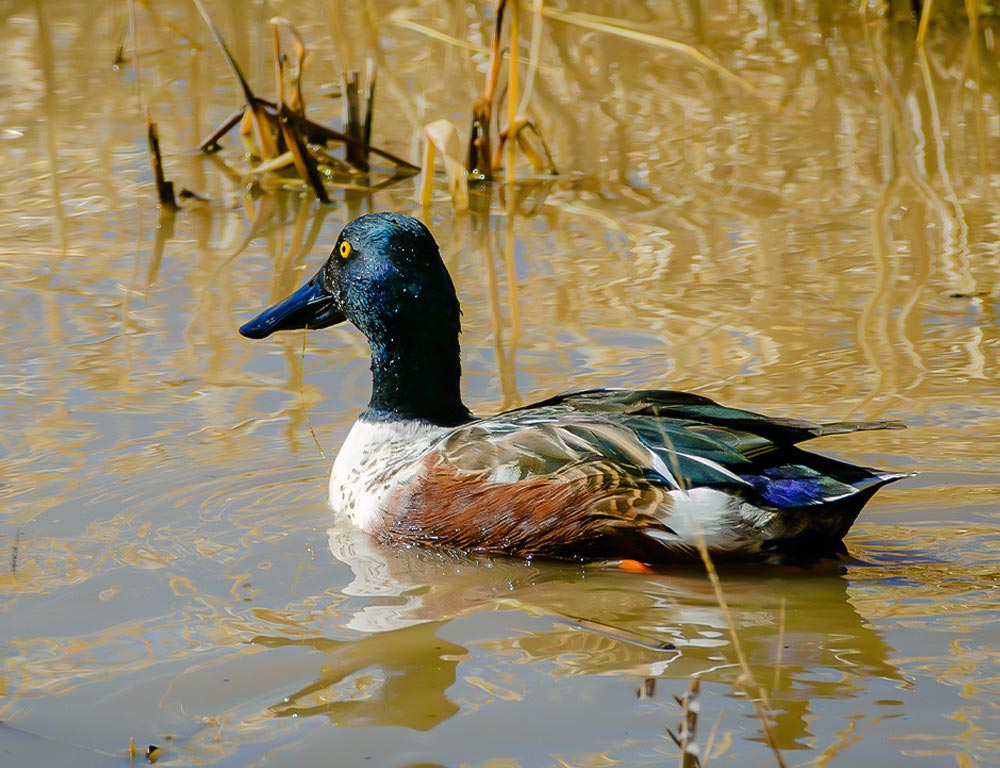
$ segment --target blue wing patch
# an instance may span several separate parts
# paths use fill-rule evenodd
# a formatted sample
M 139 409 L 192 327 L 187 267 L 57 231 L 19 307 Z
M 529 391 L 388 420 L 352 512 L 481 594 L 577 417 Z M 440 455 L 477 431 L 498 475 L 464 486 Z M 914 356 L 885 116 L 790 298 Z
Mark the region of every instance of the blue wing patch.
M 782 509 L 796 508 L 827 503 L 841 497 L 857 493 L 859 489 L 801 465 L 784 465 L 765 469 L 759 474 L 741 476 L 768 502 Z

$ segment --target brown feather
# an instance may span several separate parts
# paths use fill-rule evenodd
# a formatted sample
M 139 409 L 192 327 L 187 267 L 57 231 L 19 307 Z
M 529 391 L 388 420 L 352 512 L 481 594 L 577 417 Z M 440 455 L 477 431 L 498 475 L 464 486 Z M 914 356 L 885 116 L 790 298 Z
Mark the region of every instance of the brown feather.
M 512 483 L 493 482 L 483 473 L 463 472 L 450 465 L 436 463 L 429 456 L 426 471 L 391 499 L 382 523 L 373 532 L 383 540 L 404 544 L 428 544 L 470 552 L 570 558 L 583 558 L 596 551 L 609 550 L 610 538 L 624 554 L 644 552 L 652 546 L 663 547 L 643 534 L 648 527 L 670 530 L 653 515 L 668 498 L 662 490 L 641 479 L 593 471 L 566 477 L 551 476 Z

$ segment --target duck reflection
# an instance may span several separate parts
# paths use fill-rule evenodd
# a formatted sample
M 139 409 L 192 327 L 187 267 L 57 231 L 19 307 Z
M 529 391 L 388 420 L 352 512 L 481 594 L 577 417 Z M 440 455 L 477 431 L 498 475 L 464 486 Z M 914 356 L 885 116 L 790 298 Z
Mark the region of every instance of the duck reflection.
M 440 638 L 436 633 L 443 622 L 430 622 L 346 641 L 322 639 L 294 639 L 258 636 L 253 642 L 261 646 L 306 648 L 323 653 L 324 662 L 317 680 L 286 697 L 283 704 L 270 707 L 271 714 L 281 717 L 324 714 L 337 725 L 358 727 L 378 725 L 404 727 L 422 731 L 429 730 L 458 712 L 459 707 L 446 697 L 446 691 L 457 679 L 456 671 L 459 660 L 468 654 L 465 648 Z
M 469 557 L 386 547 L 346 526 L 330 530 L 330 548 L 336 558 L 350 567 L 354 579 L 342 591 L 350 596 L 346 626 L 363 634 L 354 640 L 255 638 L 256 643 L 270 647 L 303 646 L 323 653 L 323 665 L 315 680 L 270 709 L 277 716 L 324 714 L 340 726 L 396 725 L 427 731 L 461 709 L 448 695 L 461 676 L 459 663 L 478 656 L 509 670 L 511 661 L 540 663 L 562 675 L 613 675 L 626 677 L 631 688 L 642 678 L 660 678 L 659 690 L 680 692 L 692 675 L 720 683 L 735 684 L 742 674 L 733 655 L 726 618 L 704 573 L 690 567 L 639 576 L 604 566 Z M 876 632 L 868 628 L 848 600 L 848 581 L 839 572 L 729 570 L 720 574 L 734 624 L 756 680 L 768 690 L 781 748 L 792 749 L 807 742 L 814 699 L 850 698 L 866 688 L 865 677 L 901 678 L 888 660 L 891 650 Z

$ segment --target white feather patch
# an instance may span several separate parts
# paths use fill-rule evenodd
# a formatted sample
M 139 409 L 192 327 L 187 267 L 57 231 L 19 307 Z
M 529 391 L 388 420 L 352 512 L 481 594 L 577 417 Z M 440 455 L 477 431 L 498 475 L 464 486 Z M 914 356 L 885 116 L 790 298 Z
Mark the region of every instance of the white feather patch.
M 745 548 L 748 544 L 746 537 L 738 535 L 738 523 L 749 523 L 756 526 L 764 525 L 774 514 L 735 501 L 724 491 L 711 488 L 695 488 L 684 491 L 669 491 L 673 508 L 665 523 L 676 533 L 676 540 L 694 547 L 700 536 L 709 549 L 734 550 Z M 669 534 L 661 534 L 665 542 Z
M 334 461 L 329 484 L 329 503 L 335 513 L 345 516 L 361 529 L 370 532 L 381 519 L 386 500 L 399 485 L 408 481 L 422 468 L 420 457 L 449 429 L 415 421 L 399 421 L 387 422 L 359 419 L 352 428 Z

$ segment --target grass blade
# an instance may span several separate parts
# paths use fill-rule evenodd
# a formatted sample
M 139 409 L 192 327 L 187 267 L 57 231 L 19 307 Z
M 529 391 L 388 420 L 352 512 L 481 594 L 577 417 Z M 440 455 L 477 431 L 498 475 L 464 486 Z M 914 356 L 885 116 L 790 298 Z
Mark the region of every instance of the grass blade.
M 615 19 L 591 14 L 558 10 L 551 7 L 544 7 L 542 13 L 546 17 L 585 28 L 619 36 L 631 40 L 682 54 L 715 72 L 725 79 L 735 84 L 748 93 L 757 94 L 756 88 L 747 81 L 727 69 L 710 57 L 693 46 L 677 41 L 632 29 L 622 25 Z
M 194 0 L 195 4 L 238 82 L 243 93 L 245 101 L 252 114 L 259 151 L 262 158 L 271 158 L 279 154 L 274 135 L 274 130 L 262 105 L 256 98 L 239 64 L 233 56 L 221 34 L 204 7 L 201 0 Z

